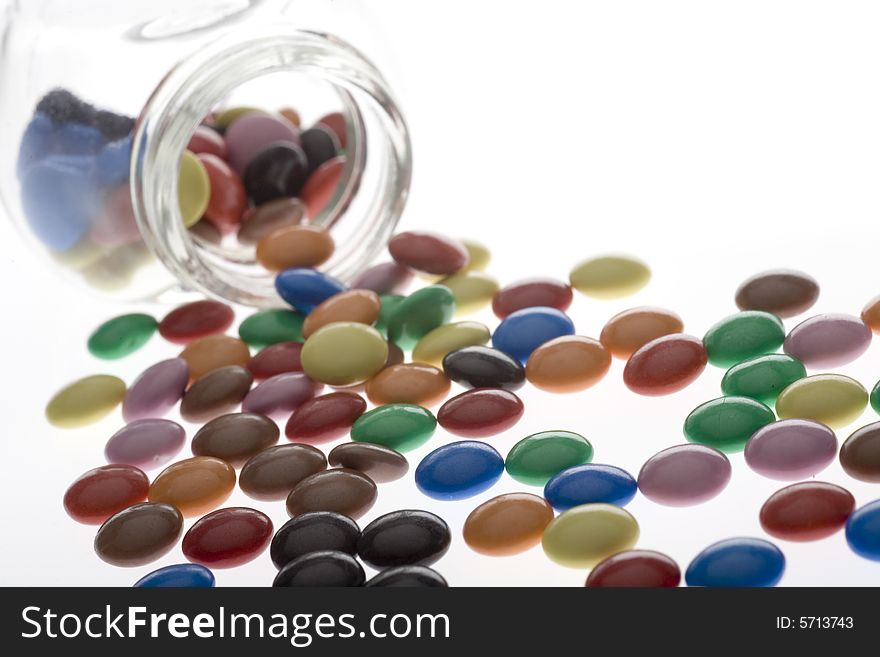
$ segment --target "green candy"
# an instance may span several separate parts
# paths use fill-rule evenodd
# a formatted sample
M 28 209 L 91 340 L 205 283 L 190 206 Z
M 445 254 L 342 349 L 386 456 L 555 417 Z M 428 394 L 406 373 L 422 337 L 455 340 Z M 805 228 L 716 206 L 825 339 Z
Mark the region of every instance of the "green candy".
M 880 382 L 879 380 L 873 389 L 870 396 L 870 403 L 873 409 L 878 413 L 880 413 Z
M 573 432 L 558 430 L 553 430 L 533 434 L 516 443 L 509 452 L 505 461 L 505 469 L 515 480 L 528 485 L 543 486 L 557 473 L 565 469 L 590 462 L 593 456 L 593 446 L 582 436 Z
M 398 303 L 389 314 L 387 322 L 387 338 L 403 349 L 411 350 L 420 338 L 435 328 L 447 323 L 451 320 L 455 307 L 454 295 L 450 289 L 441 285 L 432 285 L 416 291 Z
M 100 325 L 90 336 L 87 343 L 88 350 L 96 357 L 107 360 L 119 359 L 134 352 L 146 344 L 155 332 L 158 324 L 156 319 L 149 315 L 141 313 L 132 313 L 113 318 Z
M 744 360 L 758 356 L 773 353 L 782 345 L 785 338 L 785 329 L 780 319 L 774 315 L 761 311 L 746 311 L 727 316 L 709 329 L 703 339 L 710 363 L 722 367 L 730 367 Z
M 768 405 L 773 404 L 782 390 L 792 383 L 806 376 L 806 369 L 799 360 L 784 354 L 771 354 L 750 359 L 735 365 L 726 372 L 721 383 L 721 388 L 724 395 L 749 397 Z
M 426 408 L 414 404 L 397 403 L 380 406 L 360 416 L 352 426 L 351 437 L 353 441 L 379 444 L 402 452 L 414 449 L 422 445 L 433 435 L 437 422 L 435 416 Z
M 246 343 L 259 349 L 278 343 L 292 341 L 298 342 L 302 340 L 302 326 L 304 319 L 303 315 L 295 311 L 283 309 L 270 309 L 257 312 L 244 320 L 239 327 L 239 336 Z
M 751 398 L 739 396 L 731 396 L 714 399 L 699 406 L 690 413 L 684 422 L 684 434 L 690 442 L 708 445 L 725 452 L 737 452 L 743 450 L 747 441 L 760 428 L 775 421 L 775 416 L 772 410 L 765 405 Z
M 406 297 L 402 295 L 390 294 L 380 295 L 380 311 L 375 324 L 375 328 L 381 333 L 387 337 L 387 332 L 388 318 L 394 310 Z

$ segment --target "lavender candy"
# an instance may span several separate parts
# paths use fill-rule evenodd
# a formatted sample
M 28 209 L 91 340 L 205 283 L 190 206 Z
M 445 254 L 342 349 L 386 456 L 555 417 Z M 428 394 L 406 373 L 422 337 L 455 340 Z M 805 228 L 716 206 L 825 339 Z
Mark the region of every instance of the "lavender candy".
M 257 413 L 279 419 L 285 419 L 290 416 L 293 411 L 304 402 L 310 399 L 323 388 L 322 384 L 317 383 L 301 372 L 286 372 L 269 378 L 262 382 L 249 392 L 242 402 L 242 410 L 246 412 Z
M 726 456 L 718 450 L 705 445 L 693 444 L 683 444 L 664 449 L 648 459 L 642 467 L 638 476 L 638 487 L 647 498 L 659 504 L 678 507 L 696 505 L 712 499 L 723 491 L 731 477 L 731 465 Z
M 394 262 L 386 262 L 372 266 L 361 273 L 351 282 L 350 289 L 364 289 L 371 290 L 381 295 L 386 294 L 401 294 L 413 278 L 413 272 L 409 268 Z
M 115 433 L 106 444 L 105 455 L 108 463 L 130 465 L 146 470 L 159 467 L 168 463 L 179 453 L 186 441 L 185 430 L 177 423 L 164 419 L 141 419 L 130 423 Z
M 130 386 L 124 399 L 122 409 L 123 417 L 127 423 L 140 419 L 162 417 L 178 403 L 186 388 L 189 377 L 189 369 L 186 361 L 180 358 L 174 358 L 159 362 L 145 370 Z
M 746 462 L 751 469 L 766 477 L 777 480 L 792 481 L 811 477 L 819 473 L 833 461 L 837 454 L 837 439 L 833 430 L 822 423 L 804 419 L 785 419 L 767 425 L 756 431 L 746 444 L 744 454 Z
M 863 354 L 869 348 L 872 338 L 872 331 L 860 318 L 845 314 L 825 314 L 812 317 L 795 326 L 786 338 L 783 346 L 785 353 L 801 361 L 807 368 L 816 369 L 834 368 L 851 362 Z

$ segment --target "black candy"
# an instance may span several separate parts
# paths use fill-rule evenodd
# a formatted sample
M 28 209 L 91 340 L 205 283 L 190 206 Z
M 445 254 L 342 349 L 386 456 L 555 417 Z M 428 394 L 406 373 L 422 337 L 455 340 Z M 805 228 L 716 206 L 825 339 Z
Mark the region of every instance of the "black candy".
M 338 140 L 335 134 L 323 125 L 319 124 L 302 132 L 300 136 L 301 145 L 307 159 L 309 173 L 313 172 L 323 163 L 337 156 L 340 148 Z
M 308 175 L 308 163 L 303 149 L 297 145 L 289 142 L 278 142 L 268 146 L 254 157 L 248 164 L 245 171 L 244 184 L 249 197 L 256 206 L 278 198 L 296 196 L 300 191 Z
M 44 95 L 36 105 L 36 112 L 47 115 L 55 124 L 74 123 L 92 125 L 95 120 L 96 111 L 93 106 L 83 101 L 66 89 L 56 88 Z
M 443 360 L 443 369 L 449 379 L 467 388 L 480 388 L 484 387 L 501 388 L 513 391 L 522 387 L 525 381 L 525 370 L 519 362 L 503 352 L 493 348 L 481 346 L 469 346 L 448 353 Z
M 288 563 L 277 575 L 273 583 L 273 587 L 328 587 L 332 586 L 351 587 L 363 586 L 365 579 L 364 569 L 351 555 L 337 551 L 320 551 L 304 555 Z
M 430 512 L 418 510 L 402 510 L 389 513 L 377 518 L 365 527 L 358 542 L 358 554 L 364 562 L 378 569 L 416 564 L 429 565 L 441 558 L 448 550 L 451 540 L 449 527 L 444 520 Z
M 295 559 L 310 553 L 322 551 L 335 551 L 356 555 L 360 529 L 356 522 L 347 516 L 335 512 L 323 511 L 306 513 L 287 521 L 276 533 L 271 542 L 270 555 L 275 566 L 280 569 Z
M 98 110 L 95 114 L 93 126 L 97 127 L 108 141 L 115 141 L 123 138 L 129 135 L 133 130 L 135 122 L 133 118 L 119 114 L 106 110 Z
M 426 566 L 417 565 L 390 568 L 382 571 L 366 582 L 365 586 L 370 587 L 449 587 L 444 577 L 434 570 Z

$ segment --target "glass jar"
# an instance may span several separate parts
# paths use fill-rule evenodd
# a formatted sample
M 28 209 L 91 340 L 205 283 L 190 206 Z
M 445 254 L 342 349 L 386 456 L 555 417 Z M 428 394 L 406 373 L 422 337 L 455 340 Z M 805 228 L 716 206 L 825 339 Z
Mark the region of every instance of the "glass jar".
M 218 111 L 238 107 L 270 112 L 296 107 L 289 120 L 332 127 L 342 148 L 327 171 L 317 202 L 310 205 L 307 221 L 329 229 L 337 248 L 321 269 L 345 282 L 367 266 L 384 246 L 405 207 L 411 172 L 411 149 L 407 128 L 389 86 L 375 65 L 342 37 L 376 45 L 359 2 L 228 0 L 78 0 L 21 0 L 6 4 L 0 15 L 0 121 L 4 127 L 0 180 L 3 205 L 26 239 L 69 278 L 124 300 L 176 297 L 179 290 L 197 290 L 211 296 L 258 307 L 279 305 L 272 274 L 256 263 L 254 246 L 220 235 L 203 221 L 192 231 L 183 224 L 177 179 L 184 153 L 197 126 L 216 119 Z

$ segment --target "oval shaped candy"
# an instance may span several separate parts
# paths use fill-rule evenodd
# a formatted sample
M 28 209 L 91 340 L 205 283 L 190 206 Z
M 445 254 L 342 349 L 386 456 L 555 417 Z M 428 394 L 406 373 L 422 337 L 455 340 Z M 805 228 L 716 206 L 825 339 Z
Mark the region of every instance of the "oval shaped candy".
M 285 434 L 289 440 L 297 442 L 320 443 L 331 441 L 348 433 L 355 421 L 366 411 L 367 403 L 360 395 L 349 391 L 338 391 L 316 397 L 305 402 L 294 411 L 286 425 Z
M 221 134 L 207 126 L 201 125 L 196 127 L 188 143 L 187 149 L 195 154 L 209 153 L 215 155 L 219 158 L 226 159 L 227 155 L 227 151 L 225 141 Z
M 466 347 L 484 345 L 489 341 L 491 334 L 487 326 L 478 322 L 470 321 L 463 321 L 450 324 L 445 324 L 430 331 L 417 342 L 412 351 L 412 361 L 436 365 L 440 365 L 444 357 L 451 352 Z
M 191 384 L 209 373 L 222 367 L 235 366 L 245 367 L 250 359 L 250 352 L 248 346 L 241 340 L 226 335 L 211 335 L 193 340 L 179 355 L 188 365 Z
M 279 570 L 288 563 L 300 557 L 314 552 L 333 551 L 341 552 L 351 555 L 356 555 L 360 529 L 355 521 L 344 515 L 334 512 L 325 511 L 306 513 L 289 520 L 277 531 L 271 542 L 270 551 L 272 561 Z
M 448 275 L 453 274 L 466 266 L 469 260 L 469 253 L 461 242 L 435 233 L 419 231 L 407 231 L 395 235 L 388 241 L 388 250 L 392 257 L 397 263 L 418 271 L 438 275 Z
M 331 385 L 342 386 L 357 384 L 369 379 L 384 367 L 389 353 L 388 344 L 379 332 L 371 326 L 354 322 L 336 322 L 322 327 L 306 340 L 301 353 L 302 370 L 313 380 Z
M 819 285 L 813 278 L 800 271 L 780 269 L 762 272 L 751 277 L 741 284 L 735 295 L 736 305 L 742 310 L 758 310 L 772 313 L 781 318 L 793 317 L 809 309 L 819 297 Z
M 298 196 L 306 181 L 309 173 L 307 157 L 302 148 L 296 143 L 278 141 L 267 145 L 254 155 L 247 165 L 242 176 L 247 195 L 255 206 L 280 198 Z
M 197 156 L 204 167 L 209 178 L 210 190 L 209 200 L 203 217 L 218 227 L 221 231 L 228 232 L 236 228 L 247 205 L 247 195 L 242 180 L 229 166 L 224 160 L 215 155 L 206 153 Z
M 288 512 L 291 517 L 314 511 L 335 511 L 356 520 L 366 513 L 374 505 L 377 495 L 376 484 L 367 476 L 357 471 L 345 468 L 336 468 L 316 473 L 306 478 L 294 487 L 287 498 L 286 504 Z
M 148 499 L 152 502 L 160 502 L 173 505 L 186 517 L 200 516 L 220 506 L 231 494 L 235 486 L 236 474 L 231 465 L 219 459 L 211 457 L 194 457 L 179 461 L 169 466 L 159 474 L 149 488 Z
M 279 198 L 257 206 L 242 220 L 237 235 L 238 241 L 244 245 L 252 245 L 256 244 L 269 235 L 282 228 L 300 224 L 304 221 L 306 214 L 306 208 L 302 201 L 296 198 Z
M 235 365 L 218 368 L 211 371 L 201 377 L 185 392 L 180 405 L 181 418 L 189 422 L 205 422 L 235 409 L 249 392 L 252 381 L 251 373 L 243 367 Z
M 130 567 L 145 565 L 163 556 L 173 548 L 182 533 L 183 517 L 175 507 L 167 504 L 148 502 L 144 502 L 126 508 L 107 519 L 97 532 L 94 542 L 94 550 L 102 560 L 115 566 Z
M 846 525 L 846 538 L 851 549 L 857 554 L 865 558 L 880 562 L 880 500 L 876 500 L 861 507 L 851 514 Z
M 777 421 L 767 425 L 755 432 L 747 442 L 744 453 L 745 461 L 751 469 L 768 478 L 780 480 L 796 480 L 811 477 L 825 469 L 834 459 L 837 452 L 837 439 L 833 431 L 825 425 L 814 421 L 795 418 Z
M 746 396 L 766 404 L 774 403 L 783 389 L 792 383 L 806 376 L 806 369 L 800 361 L 786 354 L 770 354 L 746 360 L 731 367 L 724 375 L 721 384 L 723 394 L 731 396 Z
M 394 403 L 408 403 L 429 406 L 436 405 L 445 399 L 450 389 L 450 382 L 443 372 L 431 365 L 417 362 L 412 363 L 392 365 L 385 368 L 367 382 L 365 392 L 372 403 L 379 405 Z
M 437 424 L 437 419 L 428 409 L 412 404 L 395 403 L 377 407 L 357 418 L 351 428 L 351 437 L 353 441 L 379 444 L 402 452 L 414 449 L 425 443 L 433 434 Z
M 686 570 L 685 577 L 688 586 L 719 587 L 771 587 L 776 585 L 782 577 L 785 567 L 785 557 L 778 547 L 766 540 L 754 538 L 731 538 L 714 543 L 703 550 L 693 559 Z
M 192 451 L 195 456 L 204 456 L 218 458 L 235 467 L 243 465 L 250 458 L 277 442 L 280 433 L 276 424 L 269 418 L 261 414 L 244 412 L 223 415 L 210 420 L 199 429 L 192 440 Z
M 108 463 L 125 464 L 144 469 L 149 469 L 165 465 L 177 455 L 184 445 L 186 438 L 185 430 L 178 424 L 169 420 L 159 419 L 146 419 L 133 421 L 115 433 L 107 442 L 104 453 Z
M 190 227 L 199 221 L 207 208 L 211 190 L 209 176 L 202 162 L 191 152 L 184 150 L 181 156 L 178 172 L 178 204 L 183 226 Z
M 709 500 L 721 493 L 730 481 L 732 469 L 729 461 L 723 453 L 706 445 L 686 444 L 675 446 L 662 450 L 647 460 L 640 470 L 638 477 L 638 489 L 649 499 L 660 504 L 679 507 L 700 504 Z
M 581 391 L 594 385 L 603 378 L 610 368 L 611 356 L 599 342 L 591 338 L 580 336 L 563 336 L 549 341 L 536 348 L 529 357 L 526 366 L 526 377 L 532 384 L 541 389 L 558 393 L 567 393 Z
M 665 554 L 649 550 L 627 550 L 608 557 L 593 568 L 587 578 L 585 586 L 595 588 L 628 587 L 651 588 L 673 588 L 679 585 L 681 578 L 681 573 L 677 563 Z
M 621 507 L 608 504 L 585 504 L 565 511 L 550 522 L 543 533 L 542 546 L 545 553 L 555 563 L 572 568 L 590 568 L 611 555 L 632 548 L 639 538 L 639 527 L 634 517 Z
M 73 382 L 56 393 L 46 406 L 45 416 L 49 423 L 60 428 L 78 428 L 100 421 L 116 408 L 124 398 L 126 391 L 125 383 L 119 378 L 109 375 L 91 375 Z
M 628 256 L 603 256 L 589 259 L 580 263 L 571 270 L 569 278 L 572 287 L 585 295 L 601 299 L 612 299 L 627 296 L 635 293 L 644 287 L 649 282 L 651 275 L 650 269 L 640 261 Z
M 256 312 L 245 319 L 239 327 L 238 332 L 242 341 L 256 348 L 261 349 L 281 342 L 297 342 L 303 339 L 302 328 L 305 319 L 299 312 L 283 309 L 267 309 Z
M 774 315 L 761 311 L 745 311 L 725 317 L 708 330 L 703 339 L 709 362 L 716 366 L 728 368 L 744 360 L 758 356 L 775 352 L 782 345 L 785 338 L 785 331 L 781 320 Z
M 134 381 L 128 389 L 122 404 L 122 415 L 127 423 L 142 419 L 163 417 L 179 402 L 189 381 L 189 369 L 186 361 L 180 358 L 173 358 L 161 361 L 144 370 Z
M 458 441 L 441 446 L 424 457 L 417 467 L 415 473 L 415 482 L 420 491 L 433 499 L 448 500 L 466 499 L 489 489 L 499 480 L 504 469 L 504 462 L 500 454 L 491 446 L 479 441 Z
M 455 304 L 455 314 L 464 315 L 475 313 L 489 304 L 499 287 L 497 280 L 492 276 L 481 271 L 471 271 L 466 268 L 458 273 L 442 278 L 438 283 L 448 288 L 453 293 Z
M 448 550 L 451 540 L 449 527 L 444 520 L 432 513 L 420 510 L 402 510 L 385 514 L 375 519 L 364 528 L 358 542 L 358 554 L 365 563 L 378 569 L 408 565 L 431 565 L 442 557 Z
M 323 386 L 314 382 L 302 372 L 289 372 L 276 375 L 261 382 L 254 388 L 250 390 L 242 402 L 242 411 L 257 413 L 279 419 L 287 419 L 296 408 L 306 401 L 312 398 Z
M 209 569 L 199 564 L 186 563 L 188 564 L 176 564 L 163 567 L 149 573 L 137 581 L 133 586 L 137 588 L 211 588 L 215 586 L 215 577 Z
M 306 554 L 286 564 L 276 576 L 273 582 L 273 587 L 354 587 L 363 586 L 365 579 L 365 574 L 362 567 L 351 555 L 337 551 L 320 551 Z
M 762 427 L 776 421 L 773 412 L 763 404 L 747 397 L 721 397 L 701 404 L 690 413 L 684 422 L 684 434 L 690 442 L 708 445 L 724 452 L 732 452 L 741 451 L 751 436 Z
M 182 543 L 183 555 L 192 562 L 215 568 L 229 568 L 238 566 L 257 558 L 269 545 L 273 532 L 273 525 L 268 516 L 254 509 L 243 507 L 231 507 L 214 511 L 196 521 L 185 534 Z
M 557 430 L 536 433 L 526 437 L 514 445 L 508 453 L 504 464 L 508 473 L 516 480 L 527 485 L 544 486 L 555 475 L 568 468 L 590 462 L 593 456 L 593 446 L 582 436 L 573 432 Z
M 262 151 L 271 144 L 278 142 L 284 142 L 294 145 L 300 144 L 299 129 L 284 117 L 259 111 L 250 111 L 231 122 L 224 135 L 227 147 L 229 165 L 239 174 L 243 176 L 249 163 Z
M 146 500 L 149 483 L 147 476 L 138 468 L 130 465 L 108 465 L 89 470 L 79 477 L 69 486 L 64 495 L 63 502 L 64 507 L 69 516 L 78 522 L 86 524 L 101 524 L 110 517 L 128 507 Z
M 295 341 L 288 341 L 270 345 L 262 349 L 250 359 L 247 367 L 257 383 L 277 375 L 289 372 L 302 372 L 300 355 L 303 343 Z
M 837 485 L 816 481 L 808 481 L 794 484 L 778 490 L 768 498 L 761 508 L 759 517 L 762 528 L 770 535 L 780 539 L 794 541 L 809 541 L 822 539 L 831 535 L 842 529 L 855 506 L 855 500 L 850 492 Z
M 604 503 L 624 506 L 632 500 L 637 490 L 636 480 L 627 472 L 615 466 L 598 464 L 584 464 L 565 469 L 552 477 L 544 487 L 544 497 L 556 510 L 563 511 L 586 504 Z
M 296 267 L 316 267 L 324 263 L 333 255 L 334 243 L 330 234 L 322 227 L 313 225 L 295 224 L 280 228 L 266 236 L 258 242 L 255 254 L 257 262 L 271 272 Z
M 215 334 L 222 334 L 230 327 L 234 319 L 234 312 L 229 305 L 214 300 L 199 300 L 178 307 L 168 313 L 158 324 L 158 330 L 161 336 L 168 341 L 177 344 L 188 344 L 194 340 Z
M 880 333 L 880 295 L 868 303 L 863 310 L 861 314 L 862 321 L 872 329 L 876 333 Z
M 776 401 L 776 411 L 780 419 L 795 418 L 808 419 L 823 423 L 834 429 L 846 426 L 858 419 L 868 402 L 868 393 L 860 383 L 849 377 L 836 374 L 821 374 L 806 377 L 791 384 L 782 391 Z
M 501 388 L 514 391 L 522 387 L 525 381 L 525 371 L 521 363 L 501 351 L 490 347 L 470 346 L 449 352 L 443 359 L 443 370 L 448 378 L 466 388 Z
M 657 396 L 669 394 L 679 391 L 697 379 L 703 371 L 707 363 L 707 354 L 702 342 L 693 336 L 681 334 L 670 334 L 650 341 L 634 352 L 627 362 L 623 372 L 623 379 L 626 386 L 635 393 L 648 396 Z
M 365 583 L 365 587 L 419 587 L 440 588 L 449 587 L 444 577 L 429 567 L 420 565 L 412 565 L 388 568 L 381 571 Z
M 437 414 L 437 422 L 450 433 L 466 437 L 485 437 L 500 433 L 514 426 L 520 419 L 524 412 L 523 402 L 516 395 L 508 390 L 488 388 L 481 388 L 466 391 L 450 399 L 442 405 Z
M 327 274 L 308 268 L 293 268 L 283 270 L 276 276 L 275 283 L 276 290 L 283 299 L 301 313 L 308 314 L 322 302 L 346 289 L 341 282 Z
M 317 124 L 300 134 L 302 148 L 306 155 L 310 172 L 313 171 L 325 162 L 337 156 L 340 149 L 339 141 L 332 130 L 321 124 Z
M 362 324 L 371 325 L 377 320 L 381 306 L 379 296 L 370 290 L 352 289 L 332 296 L 317 306 L 305 319 L 302 330 L 303 336 L 307 338 L 324 326 L 336 322 L 354 322 Z
M 497 327 L 492 337 L 492 346 L 518 360 L 524 365 L 533 351 L 543 344 L 555 338 L 575 333 L 574 325 L 570 318 L 561 311 L 547 307 L 534 307 L 516 311 L 507 316 Z
M 418 341 L 434 329 L 449 322 L 455 309 L 455 300 L 451 290 L 441 285 L 433 285 L 419 289 L 392 306 L 387 317 L 387 338 L 403 349 L 412 349 Z
M 385 262 L 373 266 L 363 271 L 351 281 L 351 289 L 370 290 L 380 295 L 401 294 L 412 280 L 414 275 L 411 269 L 395 262 Z
M 91 354 L 99 358 L 109 360 L 121 358 L 136 351 L 149 341 L 156 330 L 157 322 L 152 316 L 142 313 L 133 313 L 115 317 L 101 324 L 89 337 L 87 346 Z
M 269 447 L 259 452 L 247 460 L 242 469 L 239 478 L 239 485 L 243 493 L 255 499 L 268 501 L 285 499 L 291 490 L 301 481 L 311 475 L 324 470 L 327 466 L 327 460 L 321 451 L 308 445 L 300 444 L 289 444 Z
M 378 444 L 350 442 L 338 445 L 332 449 L 328 456 L 329 464 L 333 467 L 341 467 L 356 470 L 366 475 L 377 483 L 385 483 L 399 479 L 407 473 L 409 466 L 405 457 L 395 450 Z
M 492 498 L 477 507 L 468 515 L 463 527 L 463 537 L 466 544 L 476 552 L 491 556 L 506 556 L 520 553 L 539 544 L 546 527 L 554 517 L 553 509 L 548 502 L 541 497 L 527 493 L 509 493 Z
M 857 480 L 875 483 L 880 483 L 880 422 L 875 422 L 858 429 L 849 436 L 840 449 L 839 459 L 842 467 L 847 474 Z
M 336 202 L 336 194 L 347 168 L 345 156 L 338 156 L 321 164 L 315 171 L 311 172 L 299 194 L 300 198 L 307 208 L 307 214 L 313 221 L 322 219 L 332 202 Z
M 571 304 L 573 297 L 571 286 L 555 279 L 543 277 L 538 277 L 519 280 L 506 286 L 498 291 L 492 300 L 492 310 L 499 319 L 503 319 L 513 312 L 526 308 L 539 306 L 556 308 L 561 311 L 566 311 Z
M 599 340 L 612 356 L 623 359 L 627 359 L 636 351 L 649 342 L 666 335 L 682 333 L 683 329 L 683 321 L 677 314 L 661 308 L 642 306 L 629 309 L 615 315 L 606 323 L 601 332 Z
M 855 360 L 867 350 L 872 341 L 872 331 L 859 317 L 843 314 L 825 314 L 812 317 L 795 326 L 786 338 L 784 344 L 784 352 L 798 359 L 806 366 L 815 369 L 827 369 L 839 367 Z

